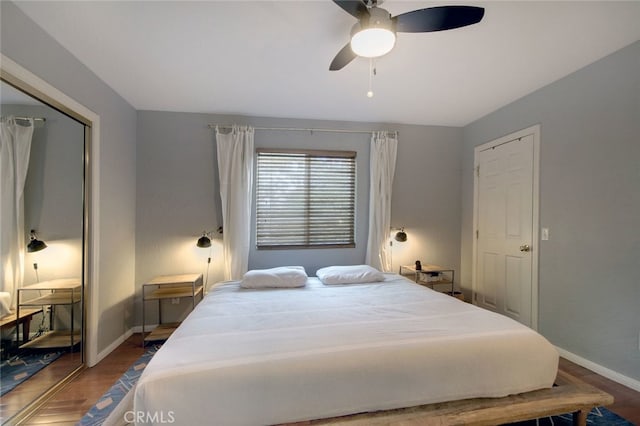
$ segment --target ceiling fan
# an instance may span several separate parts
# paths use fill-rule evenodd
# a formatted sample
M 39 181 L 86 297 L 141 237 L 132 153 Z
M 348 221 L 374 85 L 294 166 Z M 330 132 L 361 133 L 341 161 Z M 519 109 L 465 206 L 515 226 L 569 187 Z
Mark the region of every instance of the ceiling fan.
M 388 11 L 378 6 L 384 0 L 332 0 L 340 7 L 359 20 L 351 29 L 351 40 L 338 53 L 331 63 L 328 70 L 333 71 L 340 70 L 358 56 L 370 58 L 378 57 L 387 53 L 395 46 L 396 32 L 405 32 L 412 33 L 442 31 L 463 27 L 480 22 L 484 15 L 484 8 L 472 6 L 441 6 L 415 10 L 392 17 Z

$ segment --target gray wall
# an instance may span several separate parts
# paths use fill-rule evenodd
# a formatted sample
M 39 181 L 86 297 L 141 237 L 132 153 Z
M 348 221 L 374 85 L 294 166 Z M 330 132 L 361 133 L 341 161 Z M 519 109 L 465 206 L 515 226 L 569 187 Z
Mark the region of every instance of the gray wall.
M 99 311 L 98 338 L 98 351 L 102 351 L 131 328 L 132 295 L 134 290 L 135 256 L 135 164 L 136 112 L 130 105 L 9 1 L 1 1 L 0 6 L 1 10 L 0 35 L 2 53 L 50 84 L 99 115 L 101 120 L 100 136 L 101 140 L 99 156 L 100 190 L 100 245 L 96 260 L 99 267 L 99 281 L 91 284 L 98 300 Z
M 426 262 L 438 263 L 455 268 L 459 268 L 460 176 L 461 130 L 454 128 L 365 123 L 318 121 L 168 112 L 138 111 L 136 260 L 137 304 L 139 308 L 142 283 L 156 275 L 195 272 L 206 273 L 206 261 L 209 251 L 197 248 L 194 243 L 202 230 L 212 230 L 222 224 L 218 187 L 215 130 L 207 128 L 207 124 L 246 124 L 258 127 L 283 127 L 398 130 L 400 132 L 392 214 L 392 226 L 406 226 L 409 239 L 406 243 L 398 243 L 393 247 L 394 265 L 412 263 L 419 258 Z M 356 247 L 352 249 L 330 250 L 250 250 L 249 268 L 263 268 L 292 263 L 303 265 L 311 276 L 318 267 L 334 264 L 358 264 L 364 262 L 368 229 L 369 155 L 370 135 L 271 131 L 255 130 L 255 147 L 291 147 L 317 149 L 344 149 L 357 151 L 357 202 Z M 213 241 L 209 283 L 222 280 L 220 241 Z M 152 324 L 158 321 L 150 302 L 147 322 Z
M 635 379 L 640 379 L 640 354 L 638 341 L 640 329 L 640 95 L 640 41 L 617 52 L 515 102 L 467 126 L 464 130 L 461 251 L 463 284 L 470 289 L 471 282 L 473 199 L 473 151 L 475 146 L 538 123 L 541 127 L 540 180 L 540 226 L 550 228 L 550 240 L 539 242 L 539 326 L 541 333 L 561 348 Z

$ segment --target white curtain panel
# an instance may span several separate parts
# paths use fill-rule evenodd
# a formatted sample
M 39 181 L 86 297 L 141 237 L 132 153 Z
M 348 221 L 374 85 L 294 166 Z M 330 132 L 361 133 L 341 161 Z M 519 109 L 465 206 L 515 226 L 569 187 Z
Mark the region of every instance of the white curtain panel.
M 222 133 L 220 128 L 216 128 L 216 133 L 218 164 L 223 220 L 223 268 L 225 280 L 240 280 L 248 268 L 248 260 L 250 244 L 250 222 L 253 173 L 254 139 L 254 129 L 250 127 L 242 127 L 234 125 L 230 133 Z
M 24 262 L 26 246 L 24 224 L 24 188 L 29 162 L 34 123 L 32 119 L 24 120 L 17 120 L 11 116 L 0 120 L 0 291 L 10 294 L 10 306 L 15 307 L 17 289 L 22 287 L 24 276 Z
M 366 256 L 366 263 L 382 271 L 391 271 L 391 253 L 389 243 L 389 237 L 391 222 L 391 210 L 392 188 L 396 162 L 397 148 L 397 134 L 390 134 L 386 132 L 377 132 L 372 135 L 370 154 L 370 197 L 368 242 Z

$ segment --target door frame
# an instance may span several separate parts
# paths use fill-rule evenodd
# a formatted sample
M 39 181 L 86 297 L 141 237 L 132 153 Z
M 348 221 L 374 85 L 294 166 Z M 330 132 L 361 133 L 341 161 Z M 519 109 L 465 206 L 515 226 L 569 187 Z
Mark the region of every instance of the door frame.
M 84 285 L 83 302 L 84 332 L 84 354 L 83 365 L 91 367 L 99 361 L 98 346 L 98 325 L 100 316 L 98 298 L 100 235 L 100 222 L 99 218 L 100 208 L 100 116 L 88 108 L 3 54 L 0 54 L 1 61 L 0 74 L 5 81 L 47 104 L 65 113 L 85 125 L 85 173 L 83 185 L 84 194 L 83 257 L 84 261 L 82 275 Z
M 477 236 L 479 215 L 478 207 L 479 192 L 478 159 L 481 152 L 529 135 L 533 135 L 533 143 L 532 210 L 532 230 L 531 253 L 532 265 L 531 272 L 532 276 L 531 297 L 531 328 L 538 331 L 538 324 L 539 274 L 540 232 L 539 219 L 539 195 L 540 123 L 532 126 L 509 134 L 478 146 L 474 147 L 474 190 L 473 213 L 473 232 L 472 239 L 473 243 L 472 266 L 472 303 L 476 304 L 477 270 L 478 240 Z

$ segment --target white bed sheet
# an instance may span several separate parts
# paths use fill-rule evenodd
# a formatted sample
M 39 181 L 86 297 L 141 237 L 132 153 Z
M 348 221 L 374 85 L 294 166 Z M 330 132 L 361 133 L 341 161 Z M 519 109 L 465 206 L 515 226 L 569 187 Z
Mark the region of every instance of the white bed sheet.
M 171 417 L 179 425 L 251 425 L 283 423 L 477 397 L 499 397 L 552 386 L 556 374 L 559 354 L 548 341 L 532 330 L 512 320 L 415 284 L 395 274 L 386 274 L 385 282 L 326 287 L 315 278 L 309 278 L 306 287 L 293 289 L 241 289 L 237 282 L 221 284 L 211 291 L 156 354 L 146 368 L 136 387 L 133 409 L 147 421 Z

